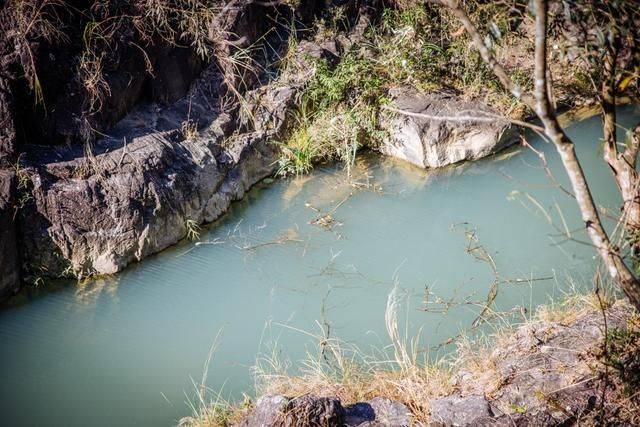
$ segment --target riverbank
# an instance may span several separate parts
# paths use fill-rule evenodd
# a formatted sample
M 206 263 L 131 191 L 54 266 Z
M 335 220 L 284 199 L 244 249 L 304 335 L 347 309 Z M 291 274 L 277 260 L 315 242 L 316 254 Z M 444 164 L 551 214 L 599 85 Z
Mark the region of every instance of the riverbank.
M 604 420 L 615 425 L 635 425 L 640 419 L 640 399 L 637 394 L 638 376 L 638 352 L 640 348 L 640 317 L 626 302 L 602 295 L 573 295 L 558 303 L 539 307 L 534 315 L 522 323 L 498 327 L 496 332 L 481 339 L 459 340 L 457 351 L 449 358 L 434 362 L 425 357 L 416 341 L 400 340 L 391 295 L 386 315 L 394 356 L 391 360 L 378 358 L 389 353 L 382 350 L 377 358 L 364 355 L 347 343 L 332 338 L 319 341 L 316 355 L 302 363 L 303 373 L 297 377 L 281 371 L 264 371 L 264 364 L 255 367 L 258 400 L 247 399 L 240 405 L 229 405 L 222 400 L 198 407 L 199 412 L 180 421 L 180 425 L 196 426 L 241 425 L 246 426 L 307 425 L 348 426 L 367 425 L 460 425 L 600 425 Z

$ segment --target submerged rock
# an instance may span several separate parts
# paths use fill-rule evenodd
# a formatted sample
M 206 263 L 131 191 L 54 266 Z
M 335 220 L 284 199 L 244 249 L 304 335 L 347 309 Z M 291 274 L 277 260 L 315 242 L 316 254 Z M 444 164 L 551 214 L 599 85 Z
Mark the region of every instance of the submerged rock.
M 508 121 L 492 118 L 487 121 L 472 121 L 469 117 L 483 117 L 494 116 L 498 114 L 480 101 L 465 101 L 453 94 L 444 92 L 424 94 L 411 87 L 404 87 L 391 90 L 392 107 L 405 113 L 385 114 L 380 121 L 382 126 L 391 136 L 377 148 L 381 153 L 402 159 L 422 168 L 436 168 L 467 160 L 476 160 L 496 153 L 516 142 L 516 132 Z M 464 120 L 444 120 L 452 117 L 468 117 Z

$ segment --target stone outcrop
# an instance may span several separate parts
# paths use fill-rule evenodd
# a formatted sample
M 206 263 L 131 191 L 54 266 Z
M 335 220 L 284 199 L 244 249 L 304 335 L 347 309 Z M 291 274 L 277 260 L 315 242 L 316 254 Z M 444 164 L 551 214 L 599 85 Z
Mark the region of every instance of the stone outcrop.
M 268 395 L 259 399 L 255 407 L 237 426 L 242 427 L 310 426 L 325 427 L 357 427 L 409 426 L 411 413 L 405 405 L 385 398 L 377 397 L 366 402 L 360 402 L 344 407 L 339 399 L 330 397 L 320 397 L 309 395 L 293 398 L 280 395 Z
M 454 375 L 452 382 L 456 392 L 452 395 L 433 399 L 429 403 L 431 420 L 436 425 L 452 426 L 581 425 L 580 420 L 601 404 L 602 384 L 592 363 L 602 341 L 605 328 L 602 313 L 597 310 L 586 310 L 565 321 L 538 321 L 527 323 L 498 345 L 472 369 L 463 369 Z M 629 305 L 618 303 L 606 311 L 608 329 L 625 329 L 634 311 Z
M 231 139 L 224 147 L 220 145 L 222 135 L 211 129 L 206 129 L 195 139 L 183 139 L 178 131 L 155 132 L 134 137 L 115 146 L 116 141 L 109 141 L 99 146 L 103 152 L 88 159 L 82 157 L 68 158 L 65 152 L 60 161 L 49 163 L 29 171 L 32 184 L 33 201 L 21 209 L 25 268 L 38 274 L 57 276 L 71 273 L 78 276 L 115 273 L 132 261 L 141 259 L 173 244 L 186 236 L 188 221 L 198 224 L 212 221 L 225 211 L 231 202 L 240 198 L 251 185 L 273 173 L 276 150 L 268 138 L 276 129 Z M 55 158 L 56 150 L 47 150 L 42 155 Z M 214 123 L 224 128 L 224 117 Z M 145 121 L 151 119 L 151 114 L 141 114 Z
M 186 98 L 168 107 L 152 104 L 140 107 L 120 122 L 110 133 L 110 137 L 95 143 L 92 156 L 86 157 L 81 149 L 46 147 L 33 148 L 27 160 L 27 164 L 40 165 L 28 168 L 33 200 L 20 210 L 23 226 L 24 264 L 27 271 L 46 276 L 104 274 L 116 273 L 130 263 L 168 247 L 186 236 L 188 224 L 200 224 L 213 221 L 226 211 L 232 201 L 240 199 L 253 184 L 275 172 L 278 149 L 271 141 L 282 129 L 286 113 L 291 105 L 295 94 L 311 75 L 304 76 L 282 87 L 266 86 L 245 94 L 250 103 L 245 107 L 253 119 L 247 132 L 237 133 L 238 123 L 233 111 L 210 107 L 220 105 L 220 99 L 206 95 L 206 89 L 217 77 L 205 74 L 196 83 Z
M 403 112 L 385 113 L 381 119 L 382 127 L 389 133 L 389 138 L 377 148 L 381 153 L 402 159 L 422 168 L 436 168 L 467 160 L 476 160 L 498 152 L 516 142 L 516 132 L 507 121 L 493 118 L 497 113 L 479 101 L 464 101 L 455 94 L 444 92 L 424 94 L 411 87 L 402 87 L 391 90 L 392 108 Z M 483 121 L 471 120 L 470 117 L 483 117 Z M 454 117 L 462 117 L 462 119 L 450 120 Z
M 347 31 L 319 45 L 303 39 L 289 58 L 293 71 L 274 82 L 278 72 L 277 58 L 284 56 L 288 37 L 298 37 L 289 24 L 294 19 L 298 25 L 308 24 L 325 9 L 337 6 L 330 2 L 301 2 L 295 7 L 242 0 L 232 0 L 222 9 L 214 24 L 221 33 L 231 38 L 218 55 L 233 54 L 234 49 L 268 38 L 268 49 L 257 49 L 253 62 L 263 73 L 230 70 L 224 60 L 215 58 L 192 83 L 192 75 L 199 66 L 171 71 L 176 60 L 181 63 L 190 61 L 167 51 L 150 51 L 152 64 L 160 67 L 151 79 L 141 70 L 135 74 L 135 93 L 122 93 L 117 84 L 104 108 L 111 111 L 109 119 L 90 124 L 103 134 L 88 147 L 75 144 L 77 137 L 67 138 L 67 145 L 29 143 L 21 147 L 20 165 L 28 183 L 25 189 L 29 194 L 19 211 L 22 271 L 31 277 L 82 277 L 93 274 L 113 274 L 129 264 L 174 244 L 187 236 L 189 228 L 215 220 L 254 184 L 275 172 L 279 149 L 272 142 L 286 129 L 285 119 L 298 93 L 314 75 L 315 67 L 309 58 L 323 58 L 332 62 L 349 44 L 361 38 L 378 10 L 376 1 L 352 0 L 340 3 L 349 7 Z M 66 111 L 72 115 L 55 123 L 74 123 L 72 110 L 59 108 L 56 117 Z M 109 72 L 110 80 L 131 72 L 127 67 Z M 264 17 L 267 12 L 287 22 L 279 27 Z M 55 134 L 51 139 L 58 140 L 62 132 L 57 126 L 49 126 Z M 142 84 L 154 95 L 147 98 L 139 90 Z M 6 232 L 1 244 L 14 244 Z M 109 108 L 110 102 L 122 103 L 123 108 Z M 13 268 L 7 260 L 0 260 L 6 269 Z M 177 73 L 174 85 L 166 83 Z M 82 132 L 72 126 L 68 132 Z M 274 35 L 274 28 L 284 33 Z

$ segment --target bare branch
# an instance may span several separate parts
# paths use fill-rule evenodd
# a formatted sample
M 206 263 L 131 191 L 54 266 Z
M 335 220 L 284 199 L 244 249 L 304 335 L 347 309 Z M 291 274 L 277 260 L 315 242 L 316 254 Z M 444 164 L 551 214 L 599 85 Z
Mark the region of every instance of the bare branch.
M 610 47 L 606 52 L 604 64 L 604 76 L 601 89 L 601 103 L 603 115 L 604 151 L 604 158 L 613 170 L 614 174 L 618 174 L 618 155 L 617 144 L 615 94 L 615 88 L 616 82 L 615 76 L 617 51 L 614 47 Z
M 528 128 L 538 132 L 544 132 L 544 128 L 524 121 L 509 118 L 501 115 L 495 114 L 485 111 L 478 110 L 473 112 L 476 115 L 468 114 L 462 114 L 454 116 L 440 115 L 431 115 L 422 113 L 418 113 L 395 108 L 384 104 L 381 108 L 387 110 L 403 115 L 436 121 L 459 122 L 493 122 L 499 120 L 519 126 Z
M 513 81 L 504 68 L 496 59 L 490 49 L 486 46 L 480 33 L 470 19 L 468 15 L 460 6 L 457 0 L 428 0 L 429 2 L 447 7 L 460 21 L 471 38 L 474 45 L 480 54 L 484 62 L 489 66 L 504 88 L 509 91 L 512 95 L 521 100 L 529 107 L 534 110 L 534 102 L 532 98 L 529 94 L 523 94 L 521 88 Z

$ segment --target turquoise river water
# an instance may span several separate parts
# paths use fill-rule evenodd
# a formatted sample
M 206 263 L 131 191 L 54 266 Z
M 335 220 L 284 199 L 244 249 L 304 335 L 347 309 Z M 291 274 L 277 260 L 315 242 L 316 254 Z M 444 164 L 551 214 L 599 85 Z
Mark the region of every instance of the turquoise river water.
M 474 247 L 481 245 L 495 262 L 501 280 L 493 309 L 525 313 L 574 286 L 590 286 L 595 264 L 591 247 L 564 239 L 561 231 L 581 228 L 575 201 L 551 184 L 535 153 L 521 146 L 484 160 L 429 173 L 397 161 L 366 153 L 359 157 L 350 181 L 339 165 L 318 168 L 308 176 L 258 184 L 219 221 L 203 231 L 198 242 L 186 242 L 132 266 L 116 276 L 83 283 L 52 285 L 20 295 L 0 312 L 0 424 L 10 426 L 169 426 L 191 412 L 186 402 L 194 399 L 194 383 L 200 383 L 208 352 L 217 335 L 217 346 L 209 367 L 207 385 L 234 399 L 253 390 L 251 368 L 261 354 L 271 354 L 274 347 L 282 359 L 292 361 L 292 373 L 307 350 L 314 351 L 314 337 L 329 323 L 331 335 L 366 349 L 388 346 L 384 315 L 389 293 L 397 281 L 402 299 L 401 325 L 411 336 L 421 329 L 421 342 L 437 356 L 436 346 L 469 327 L 482 309 L 495 277 L 489 264 L 480 260 L 481 249 L 468 254 L 470 236 Z M 598 203 L 615 215 L 620 200 L 600 151 L 601 122 L 594 116 L 569 127 Z M 528 142 L 546 154 L 550 169 L 561 183 L 568 183 L 553 147 L 532 136 Z M 640 107 L 621 108 L 621 124 L 630 127 L 640 114 Z M 571 235 L 573 239 L 588 240 L 580 230 Z M 437 298 L 451 302 L 445 311 Z

